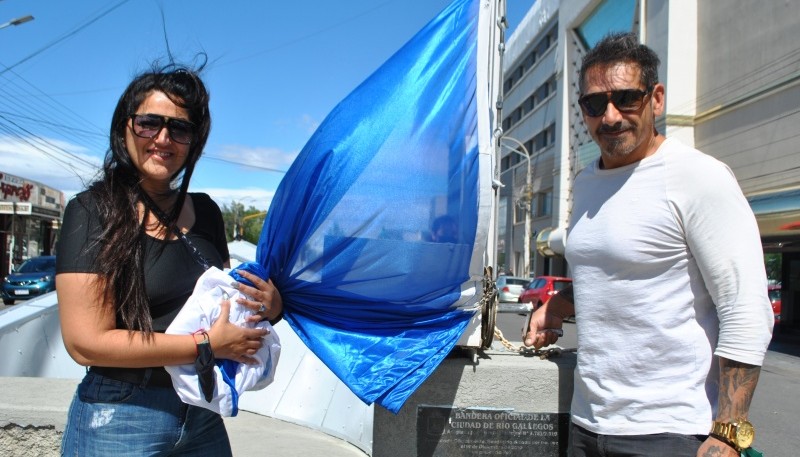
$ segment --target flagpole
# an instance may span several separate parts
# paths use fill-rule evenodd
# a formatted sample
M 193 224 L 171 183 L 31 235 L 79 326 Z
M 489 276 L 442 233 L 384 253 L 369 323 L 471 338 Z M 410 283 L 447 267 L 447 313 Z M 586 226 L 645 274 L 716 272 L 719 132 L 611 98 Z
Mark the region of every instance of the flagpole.
M 502 133 L 500 119 L 502 96 L 502 56 L 504 48 L 504 38 L 506 6 L 505 0 L 480 0 L 480 6 L 477 87 L 478 128 L 480 151 L 480 213 L 487 219 L 489 223 L 479 220 L 479 235 L 485 234 L 485 243 L 481 246 L 476 245 L 474 254 L 483 258 L 483 290 L 481 316 L 480 348 L 490 348 L 494 335 L 498 296 L 495 284 L 497 257 L 497 231 L 499 190 L 502 185 L 499 178 L 499 137 Z M 472 271 L 473 276 L 479 272 Z

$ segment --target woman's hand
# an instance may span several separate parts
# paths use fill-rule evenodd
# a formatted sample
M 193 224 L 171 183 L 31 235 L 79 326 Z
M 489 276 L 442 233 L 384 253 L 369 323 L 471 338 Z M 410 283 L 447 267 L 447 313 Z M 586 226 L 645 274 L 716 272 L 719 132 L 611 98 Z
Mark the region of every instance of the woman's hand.
M 263 337 L 269 333 L 267 329 L 257 328 L 245 328 L 230 322 L 230 300 L 226 298 L 220 303 L 220 315 L 208 332 L 210 342 L 215 358 L 222 358 L 248 364 L 258 364 L 257 360 L 252 357 L 263 346 Z
M 252 273 L 242 270 L 237 272 L 257 287 L 252 287 L 242 283 L 235 282 L 231 285 L 243 294 L 253 299 L 249 300 L 242 296 L 237 299 L 237 303 L 251 309 L 255 314 L 247 317 L 247 322 L 256 323 L 262 320 L 268 320 L 273 321 L 281 315 L 283 308 L 282 299 L 278 291 L 270 280 L 265 281 Z

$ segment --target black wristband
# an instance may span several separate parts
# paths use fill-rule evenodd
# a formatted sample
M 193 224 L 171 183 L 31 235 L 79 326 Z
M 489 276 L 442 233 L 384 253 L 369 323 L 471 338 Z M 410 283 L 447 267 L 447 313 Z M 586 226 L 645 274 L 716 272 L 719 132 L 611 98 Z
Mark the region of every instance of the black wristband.
M 212 400 L 215 388 L 215 376 L 214 371 L 215 361 L 209 338 L 207 332 L 202 332 L 204 339 L 201 343 L 196 343 L 197 356 L 194 364 L 198 378 L 199 387 L 206 401 L 209 402 Z
M 273 319 L 268 321 L 270 322 L 269 323 L 274 326 L 275 325 L 283 319 L 283 312 L 282 310 L 280 314 Z
M 728 445 L 736 451 L 737 453 L 742 451 L 732 442 L 732 441 L 725 437 L 714 433 L 710 433 L 709 436 L 714 438 Z

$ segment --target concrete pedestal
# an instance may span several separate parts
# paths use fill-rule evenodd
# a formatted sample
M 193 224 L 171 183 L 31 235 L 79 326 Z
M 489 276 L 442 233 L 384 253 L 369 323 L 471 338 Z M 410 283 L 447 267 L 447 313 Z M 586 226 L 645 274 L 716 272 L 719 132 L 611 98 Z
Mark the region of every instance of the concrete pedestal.
M 480 352 L 476 364 L 471 357 L 449 356 L 410 398 L 396 416 L 381 407 L 375 407 L 373 434 L 373 457 L 468 456 L 565 455 L 567 427 L 573 387 L 573 372 L 576 360 L 575 353 L 568 353 L 546 360 L 535 357 L 527 357 L 511 352 L 489 350 Z

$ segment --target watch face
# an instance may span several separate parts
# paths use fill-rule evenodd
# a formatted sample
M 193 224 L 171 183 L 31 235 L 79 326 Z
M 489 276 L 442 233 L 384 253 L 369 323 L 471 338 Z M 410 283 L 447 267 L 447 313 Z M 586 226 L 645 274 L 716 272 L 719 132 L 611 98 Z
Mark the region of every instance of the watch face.
M 750 447 L 754 439 L 755 430 L 751 423 L 747 421 L 743 421 L 738 424 L 736 432 L 736 444 L 739 448 L 744 449 Z

